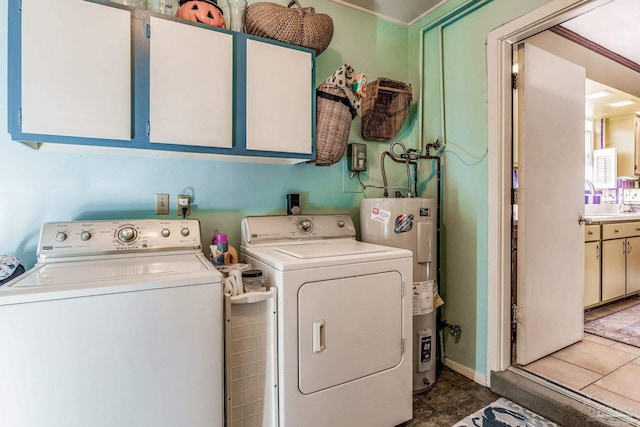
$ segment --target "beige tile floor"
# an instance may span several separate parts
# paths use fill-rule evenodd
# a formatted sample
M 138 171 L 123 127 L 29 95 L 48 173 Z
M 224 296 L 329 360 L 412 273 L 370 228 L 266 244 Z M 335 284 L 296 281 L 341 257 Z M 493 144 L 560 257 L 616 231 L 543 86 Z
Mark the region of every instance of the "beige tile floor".
M 620 343 L 590 334 L 585 334 L 583 340 L 542 359 L 527 365 L 523 368 L 564 386 L 579 391 L 589 397 L 610 405 L 640 419 L 640 348 Z M 640 297 L 635 297 L 585 313 L 585 321 L 601 317 L 640 302 Z

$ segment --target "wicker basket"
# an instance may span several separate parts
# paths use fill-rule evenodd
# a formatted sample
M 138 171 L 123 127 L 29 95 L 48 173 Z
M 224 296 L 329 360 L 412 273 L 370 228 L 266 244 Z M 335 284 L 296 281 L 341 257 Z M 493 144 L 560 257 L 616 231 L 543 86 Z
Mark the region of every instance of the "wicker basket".
M 351 122 L 357 113 L 341 89 L 331 84 L 322 84 L 316 91 L 317 96 L 316 105 L 316 157 L 315 164 L 319 166 L 329 166 L 340 161 L 345 151 L 347 144 L 351 126 Z
M 362 106 L 362 137 L 367 140 L 378 141 L 389 141 L 396 137 L 408 114 L 412 98 L 411 85 L 406 83 L 401 82 L 381 77 L 367 85 L 366 94 Z
M 245 31 L 250 34 L 316 50 L 316 56 L 320 55 L 328 46 L 333 36 L 333 23 L 331 17 L 325 14 L 316 14 L 314 8 L 310 7 L 303 8 L 297 0 L 292 0 L 288 7 L 268 2 L 258 2 L 249 5 L 245 12 Z M 297 8 L 290 8 L 295 4 Z

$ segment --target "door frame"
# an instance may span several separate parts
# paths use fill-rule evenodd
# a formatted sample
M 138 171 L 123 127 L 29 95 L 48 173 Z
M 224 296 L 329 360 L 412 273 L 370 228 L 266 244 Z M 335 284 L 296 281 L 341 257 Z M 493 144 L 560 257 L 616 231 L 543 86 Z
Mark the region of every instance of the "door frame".
M 511 364 L 511 231 L 512 209 L 511 205 L 512 169 L 512 46 L 526 38 L 608 2 L 613 0 L 551 0 L 550 2 L 490 32 L 487 37 L 488 121 L 488 312 L 487 339 L 487 386 L 491 381 L 491 371 L 505 371 Z

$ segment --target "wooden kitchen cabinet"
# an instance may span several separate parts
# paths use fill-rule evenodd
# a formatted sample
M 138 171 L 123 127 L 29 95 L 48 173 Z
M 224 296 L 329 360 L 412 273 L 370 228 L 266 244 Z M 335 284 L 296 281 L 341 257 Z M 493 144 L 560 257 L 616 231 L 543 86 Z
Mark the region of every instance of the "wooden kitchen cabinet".
M 606 301 L 618 297 L 625 295 L 626 291 L 625 253 L 626 239 L 614 239 L 612 240 L 604 240 L 602 243 L 602 301 Z
M 587 307 L 598 304 L 601 300 L 601 283 L 600 279 L 601 271 L 601 258 L 600 225 L 587 225 L 585 228 L 585 277 L 584 300 L 584 306 Z
M 640 292 L 640 222 L 635 222 L 629 222 L 606 224 L 602 225 L 602 233 L 603 239 L 608 239 L 602 241 L 602 302 L 626 295 Z
M 632 237 L 626 239 L 627 243 L 626 252 L 626 293 L 633 293 L 640 292 L 640 237 Z
M 248 158 L 277 163 L 296 163 L 312 160 L 315 155 L 315 54 L 313 50 L 204 25 L 100 0 L 62 0 L 42 3 L 37 0 L 9 0 L 9 117 L 9 130 L 13 140 L 34 143 L 55 143 L 181 152 L 220 156 L 241 160 Z
M 23 141 L 78 143 L 84 139 L 131 140 L 131 11 L 105 7 L 97 4 L 76 0 L 43 1 L 39 0 L 9 0 L 9 129 L 12 135 L 20 134 Z

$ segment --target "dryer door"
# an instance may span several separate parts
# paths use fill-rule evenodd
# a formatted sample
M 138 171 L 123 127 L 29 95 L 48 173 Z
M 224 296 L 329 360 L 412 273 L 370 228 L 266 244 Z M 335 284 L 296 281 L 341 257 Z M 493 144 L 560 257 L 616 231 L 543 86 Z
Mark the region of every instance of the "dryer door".
M 309 394 L 393 368 L 401 363 L 403 355 L 403 317 L 412 314 L 403 312 L 402 278 L 398 271 L 387 272 L 305 283 L 300 289 L 298 295 L 298 311 L 299 389 L 304 394 Z

